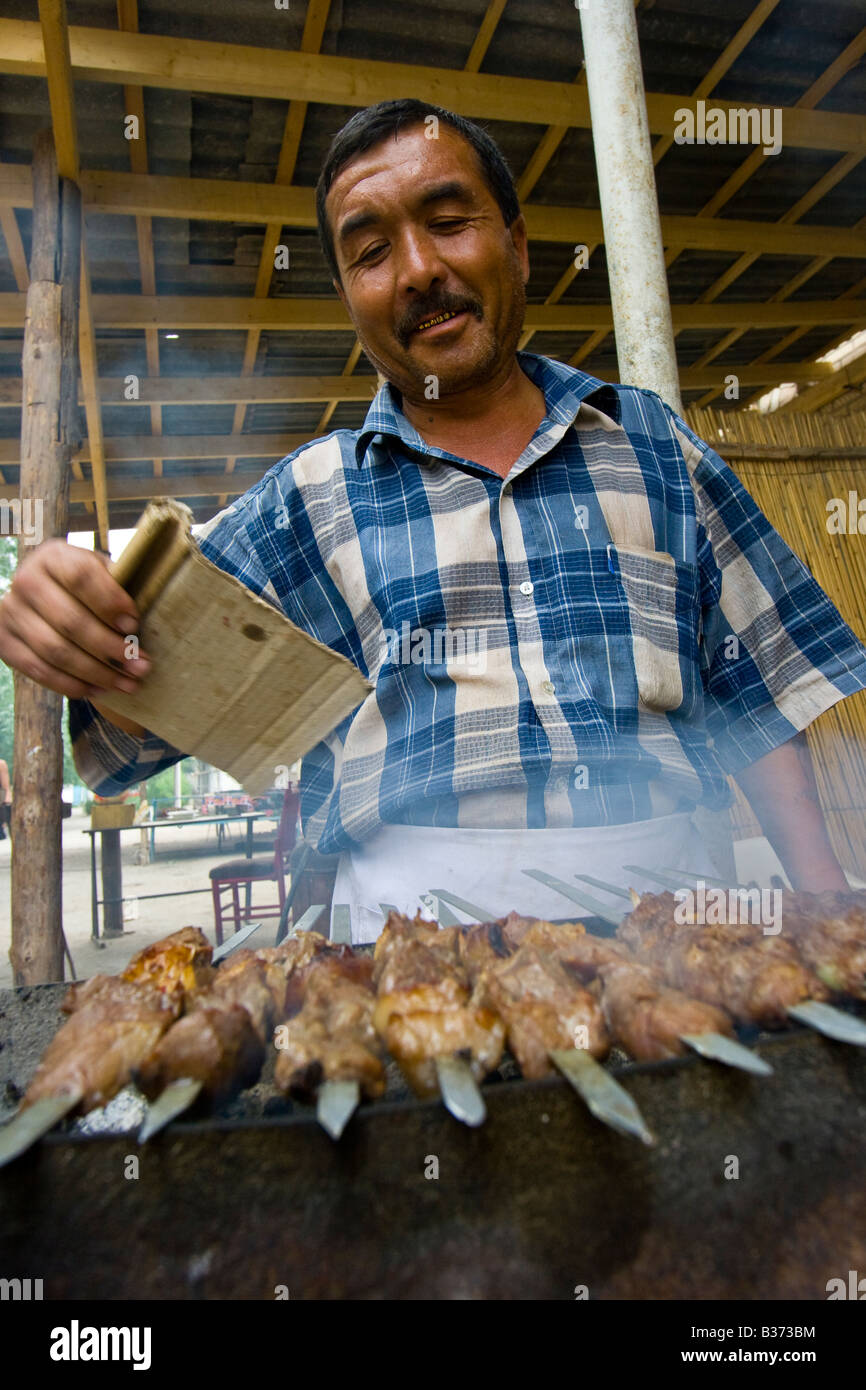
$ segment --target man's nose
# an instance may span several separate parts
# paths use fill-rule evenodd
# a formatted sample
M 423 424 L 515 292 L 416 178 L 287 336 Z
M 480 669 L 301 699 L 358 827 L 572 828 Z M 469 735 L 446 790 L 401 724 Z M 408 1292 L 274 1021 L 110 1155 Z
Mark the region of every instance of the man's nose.
M 447 270 L 441 258 L 435 239 L 425 232 L 417 229 L 410 229 L 400 239 L 397 250 L 398 288 L 404 292 L 426 292 L 436 280 L 445 278 Z

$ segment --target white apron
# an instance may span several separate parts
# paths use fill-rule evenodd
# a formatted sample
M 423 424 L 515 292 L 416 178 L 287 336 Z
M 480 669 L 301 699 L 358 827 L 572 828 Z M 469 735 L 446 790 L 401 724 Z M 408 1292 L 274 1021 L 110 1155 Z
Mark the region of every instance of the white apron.
M 628 863 L 650 868 L 679 867 L 695 876 L 717 873 L 702 838 L 688 813 L 678 813 L 631 824 L 589 828 L 491 829 L 387 825 L 357 849 L 340 857 L 332 904 L 349 906 L 353 944 L 374 942 L 384 925 L 383 903 L 411 916 L 418 912 L 428 919 L 437 919 L 436 890 L 444 890 L 472 902 L 493 918 L 503 916 L 512 910 L 532 916 L 558 919 L 579 918 L 582 909 L 551 889 L 521 872 L 525 869 L 541 870 L 586 891 L 619 915 L 628 908 L 626 901 L 577 881 L 573 875 L 580 872 L 637 891 L 662 891 L 659 885 L 623 868 Z

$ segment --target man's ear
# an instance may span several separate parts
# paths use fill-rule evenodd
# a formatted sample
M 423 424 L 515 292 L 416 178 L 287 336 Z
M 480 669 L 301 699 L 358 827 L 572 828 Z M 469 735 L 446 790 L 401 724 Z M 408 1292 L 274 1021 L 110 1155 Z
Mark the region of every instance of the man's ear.
M 530 271 L 528 247 L 528 237 L 525 219 L 521 212 L 509 228 L 509 234 L 519 258 L 523 271 L 524 283 L 528 282 Z
M 348 310 L 348 304 L 344 292 L 340 283 L 337 279 L 332 279 L 332 283 L 341 301 Z

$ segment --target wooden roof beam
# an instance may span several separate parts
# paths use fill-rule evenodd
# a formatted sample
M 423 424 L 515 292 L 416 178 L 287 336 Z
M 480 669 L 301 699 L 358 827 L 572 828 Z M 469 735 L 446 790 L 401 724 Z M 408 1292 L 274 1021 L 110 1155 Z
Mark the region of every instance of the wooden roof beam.
M 253 327 L 274 332 L 334 331 L 353 332 L 352 325 L 340 301 L 335 298 L 250 299 L 231 297 L 95 295 L 93 301 L 96 328 L 143 330 L 154 328 L 175 331 L 247 331 Z M 701 329 L 787 328 L 796 325 L 862 325 L 866 319 L 866 299 L 837 299 L 833 300 L 757 303 L 677 304 L 671 307 L 676 330 Z M 608 305 L 555 304 L 528 306 L 524 326 L 535 331 L 582 332 L 611 328 L 611 312 Z M 16 293 L 0 294 L 0 328 L 23 328 L 26 297 Z
M 314 193 L 312 189 L 220 180 L 177 178 L 104 171 L 83 171 L 79 179 L 87 212 L 183 218 L 205 217 L 209 220 L 251 224 L 267 222 L 277 227 L 316 228 Z M 811 256 L 821 254 L 851 258 L 866 258 L 866 233 L 849 227 L 788 225 L 736 219 L 692 217 L 669 215 L 661 218 L 665 244 L 676 248 Z M 569 244 L 602 241 L 601 214 L 594 210 L 529 204 L 522 208 L 531 240 Z M 0 206 L 32 207 L 29 167 L 2 165 L 0 169 Z
M 358 108 L 401 95 L 414 96 L 478 119 L 591 128 L 586 90 L 574 84 L 350 58 L 73 26 L 69 31 L 72 68 L 77 79 L 284 100 L 288 91 L 298 100 Z M 783 108 L 784 139 L 787 147 L 866 152 L 866 125 L 860 115 L 793 108 Z M 19 20 L 0 20 L 0 73 L 44 77 L 45 63 L 39 24 Z M 653 134 L 669 135 L 677 123 L 676 112 L 693 100 L 688 94 L 647 93 L 648 126 Z M 737 109 L 743 104 L 713 99 L 716 107 Z

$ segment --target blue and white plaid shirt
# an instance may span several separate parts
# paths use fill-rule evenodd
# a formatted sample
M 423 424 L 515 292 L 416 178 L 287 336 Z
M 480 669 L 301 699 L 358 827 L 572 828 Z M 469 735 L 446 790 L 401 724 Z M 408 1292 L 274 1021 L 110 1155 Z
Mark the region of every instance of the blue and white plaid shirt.
M 520 366 L 545 394 L 546 416 L 506 478 L 426 443 L 401 412 L 399 393 L 387 384 L 376 394 L 361 431 L 338 430 L 295 451 L 197 533 L 204 556 L 280 607 L 298 626 L 353 661 L 375 685 L 372 694 L 302 764 L 302 815 L 306 838 L 327 854 L 368 838 L 382 822 L 475 827 L 594 826 L 636 821 L 700 803 L 718 809 L 730 802 L 727 774 L 761 758 L 840 699 L 866 686 L 866 652 L 809 572 L 768 522 L 731 470 L 653 392 L 607 384 L 548 358 L 522 352 Z M 80 774 L 101 794 L 114 793 L 169 766 L 180 754 L 152 735 L 141 741 L 119 731 L 83 701 L 71 703 L 70 724 Z

